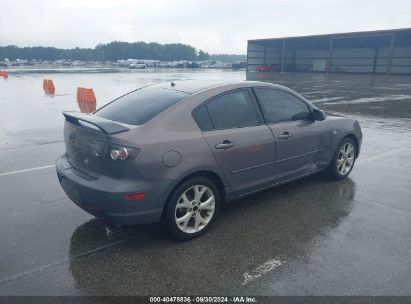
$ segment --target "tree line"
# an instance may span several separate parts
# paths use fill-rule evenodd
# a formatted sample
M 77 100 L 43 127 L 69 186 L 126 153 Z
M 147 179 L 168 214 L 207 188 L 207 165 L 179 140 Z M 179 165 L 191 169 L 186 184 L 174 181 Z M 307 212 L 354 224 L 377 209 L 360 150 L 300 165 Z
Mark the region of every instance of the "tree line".
M 209 56 L 209 59 L 214 60 L 216 60 L 224 62 L 243 61 L 247 61 L 247 55 L 231 54 L 213 54 Z
M 63 59 L 70 60 L 93 61 L 114 61 L 131 58 L 140 59 L 147 59 L 167 61 L 171 61 L 186 60 L 190 61 L 199 60 L 206 60 L 211 57 L 208 53 L 201 50 L 197 52 L 195 48 L 189 45 L 178 43 L 166 44 L 138 42 L 131 43 L 125 42 L 115 41 L 107 44 L 100 44 L 93 48 L 81 48 L 77 47 L 73 49 L 63 49 L 52 47 L 44 47 L 40 46 L 32 47 L 20 47 L 12 45 L 0 47 L 0 60 L 7 58 L 10 60 L 23 59 L 59 60 Z

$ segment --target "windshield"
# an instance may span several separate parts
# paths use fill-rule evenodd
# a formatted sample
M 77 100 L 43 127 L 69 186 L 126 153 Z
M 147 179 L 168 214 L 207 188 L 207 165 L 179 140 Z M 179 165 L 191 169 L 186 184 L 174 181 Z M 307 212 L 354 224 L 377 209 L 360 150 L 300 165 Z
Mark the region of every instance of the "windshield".
M 117 122 L 133 125 L 142 125 L 168 108 L 181 100 L 190 94 L 179 91 L 156 87 L 146 87 L 132 92 L 121 97 L 103 107 L 96 112 L 95 115 Z

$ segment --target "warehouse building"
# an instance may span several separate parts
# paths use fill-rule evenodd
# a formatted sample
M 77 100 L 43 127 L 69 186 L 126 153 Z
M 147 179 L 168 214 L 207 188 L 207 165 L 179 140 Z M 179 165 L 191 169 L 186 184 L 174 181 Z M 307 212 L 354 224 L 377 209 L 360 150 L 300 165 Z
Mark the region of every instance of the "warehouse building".
M 392 74 L 411 74 L 411 28 L 406 29 L 400 29 L 376 31 L 346 33 L 282 38 L 249 40 L 247 51 L 247 72 L 300 72 L 369 73 Z

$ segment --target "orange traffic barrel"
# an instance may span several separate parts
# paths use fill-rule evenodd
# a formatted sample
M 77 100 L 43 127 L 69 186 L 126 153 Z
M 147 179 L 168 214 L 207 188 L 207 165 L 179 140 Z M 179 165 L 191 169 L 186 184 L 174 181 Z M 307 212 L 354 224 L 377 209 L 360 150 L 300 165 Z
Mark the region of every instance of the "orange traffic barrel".
M 84 101 L 85 97 L 85 88 L 78 87 L 77 92 L 77 102 L 81 112 L 85 113 Z
M 78 87 L 77 90 L 77 101 L 79 104 L 80 107 L 80 102 L 82 98 L 81 96 L 82 96 L 84 88 Z
M 43 89 L 46 95 L 54 96 L 55 92 L 55 88 L 54 84 L 52 80 L 44 79 L 43 82 Z
M 0 77 L 4 77 L 2 78 L 7 79 L 8 77 L 8 72 L 5 70 L 0 70 Z
M 87 113 L 90 113 L 96 111 L 96 98 L 93 89 L 86 89 L 85 100 L 85 106 Z
M 96 98 L 93 89 L 90 89 L 78 87 L 77 92 L 77 101 L 81 112 L 86 113 L 91 113 L 95 111 L 96 109 Z

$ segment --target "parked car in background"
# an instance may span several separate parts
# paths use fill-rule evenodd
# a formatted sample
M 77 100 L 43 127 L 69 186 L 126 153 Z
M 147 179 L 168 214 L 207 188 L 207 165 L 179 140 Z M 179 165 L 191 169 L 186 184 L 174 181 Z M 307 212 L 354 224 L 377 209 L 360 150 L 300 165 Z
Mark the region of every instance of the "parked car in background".
M 261 65 L 256 68 L 256 71 L 259 72 L 279 72 L 280 70 L 280 65 L 276 64 L 269 64 L 267 65 Z
M 64 137 L 66 152 L 56 163 L 58 178 L 65 192 L 72 201 L 91 214 L 118 224 L 137 224 L 163 221 L 170 232 L 179 239 L 190 239 L 206 231 L 215 220 L 222 203 L 325 170 L 333 179 L 343 179 L 349 175 L 359 154 L 362 140 L 361 128 L 357 120 L 326 115 L 302 96 L 283 86 L 260 82 L 217 83 L 198 81 L 183 81 L 150 86 L 135 90 L 98 109 L 93 115 L 65 111 Z

